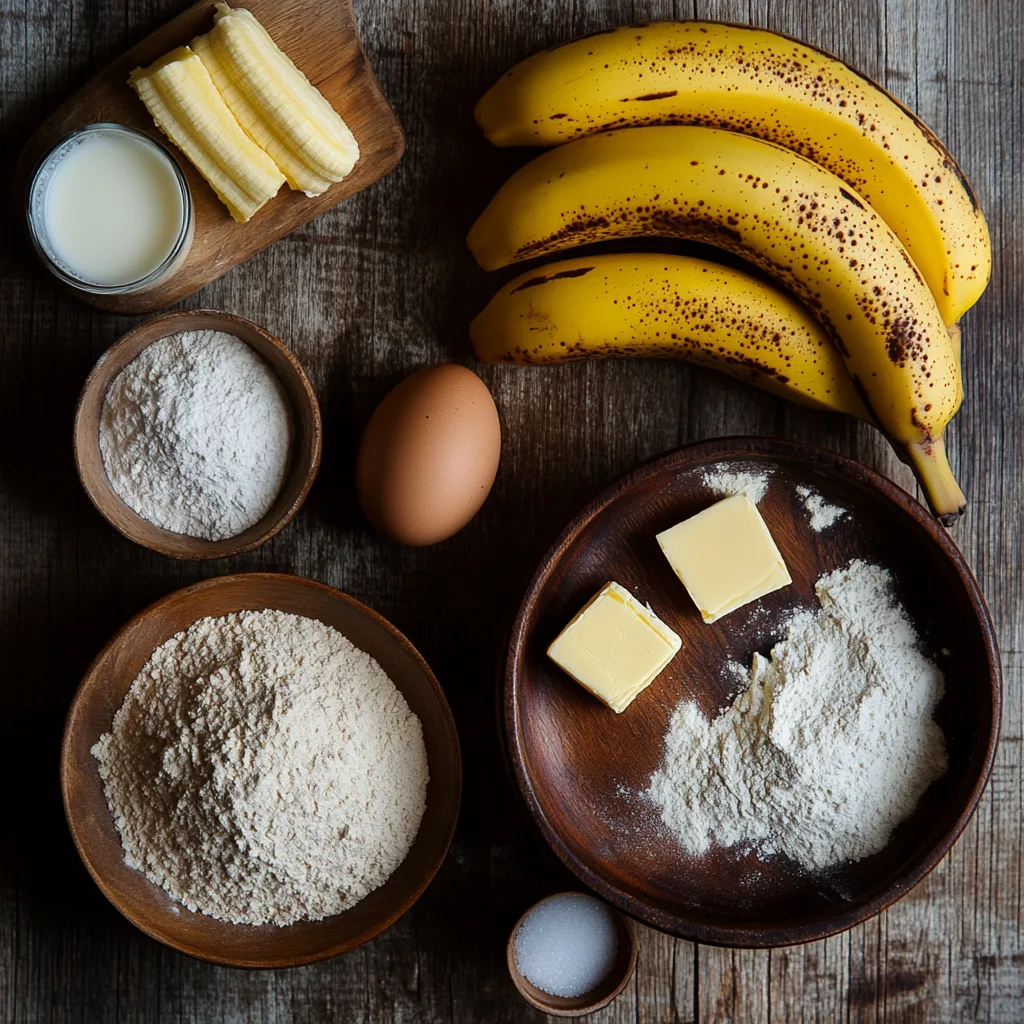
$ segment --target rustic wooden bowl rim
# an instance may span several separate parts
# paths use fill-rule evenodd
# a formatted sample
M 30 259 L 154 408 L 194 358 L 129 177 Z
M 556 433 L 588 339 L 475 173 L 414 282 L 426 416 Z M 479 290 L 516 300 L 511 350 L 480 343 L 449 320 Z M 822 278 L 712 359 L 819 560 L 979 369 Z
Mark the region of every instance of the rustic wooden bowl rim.
M 255 549 L 273 537 L 292 520 L 306 499 L 318 472 L 321 460 L 323 428 L 319 405 L 314 389 L 297 358 L 281 340 L 253 321 L 233 313 L 210 309 L 172 310 L 144 320 L 119 338 L 102 354 L 85 381 L 76 406 L 73 436 L 74 459 L 80 483 L 95 508 L 111 526 L 129 540 L 168 557 L 190 560 L 205 560 L 229 557 Z M 291 377 L 291 387 L 280 371 L 257 352 L 281 381 L 289 397 L 293 422 L 292 464 L 281 491 L 287 491 L 300 468 L 305 476 L 288 505 L 274 511 L 277 501 L 260 521 L 237 536 L 214 541 L 174 533 L 147 521 L 127 505 L 113 487 L 106 474 L 91 471 L 86 462 L 85 446 L 95 453 L 99 450 L 99 436 L 86 431 L 83 420 L 87 406 L 101 387 L 100 407 L 117 373 L 108 369 L 120 351 L 132 345 L 140 333 L 152 331 L 156 325 L 165 324 L 167 329 L 140 349 L 139 354 L 151 345 L 184 329 L 175 325 L 197 319 L 209 321 L 208 329 L 229 332 L 248 345 L 247 340 L 236 333 L 238 328 L 255 333 L 278 354 Z M 308 460 L 299 467 L 299 439 L 304 416 L 308 418 L 310 438 Z M 103 507 L 107 503 L 116 503 L 124 516 L 126 523 L 116 522 Z M 302 408 L 294 408 L 295 397 L 301 397 Z
M 572 519 L 546 553 L 527 588 L 511 631 L 504 672 L 503 701 L 504 746 L 521 796 L 535 825 L 560 860 L 585 884 L 617 908 L 668 934 L 710 945 L 767 948 L 811 942 L 842 932 L 872 917 L 898 901 L 932 871 L 953 846 L 973 816 L 991 773 L 999 738 L 1002 698 L 1002 668 L 992 617 L 973 573 L 945 528 L 907 492 L 871 468 L 855 460 L 817 446 L 774 437 L 734 436 L 692 443 L 651 460 L 607 486 Z M 526 626 L 536 595 L 582 529 L 609 504 L 650 475 L 702 461 L 723 458 L 741 459 L 745 456 L 790 458 L 825 466 L 876 492 L 912 519 L 951 564 L 965 590 L 979 626 L 988 664 L 992 719 L 982 768 L 965 804 L 952 826 L 918 863 L 897 876 L 881 893 L 854 907 L 799 925 L 772 928 L 759 924 L 708 925 L 652 905 L 612 885 L 577 858 L 548 819 L 533 790 L 520 740 L 514 681 L 518 653 L 526 639 Z
M 208 578 L 165 595 L 134 615 L 107 642 L 90 663 L 72 698 L 65 721 L 60 755 L 60 779 L 65 818 L 79 857 L 103 895 L 128 920 L 151 938 L 193 958 L 223 966 L 256 969 L 272 969 L 302 966 L 327 959 L 362 945 L 389 927 L 412 907 L 433 879 L 447 855 L 457 822 L 461 800 L 462 775 L 460 745 L 457 730 L 443 688 L 419 651 L 398 628 L 380 614 L 348 594 L 307 577 L 288 574 L 255 572 Z M 451 751 L 453 764 L 453 793 L 441 844 L 435 857 L 427 862 L 416 886 L 397 908 L 363 930 L 355 940 L 329 943 L 315 955 L 283 955 L 261 958 L 234 958 L 219 952 L 215 948 L 201 949 L 180 944 L 168 935 L 159 933 L 133 913 L 119 890 L 97 867 L 89 856 L 79 830 L 80 811 L 70 799 L 70 770 L 75 761 L 72 746 L 75 729 L 81 716 L 86 684 L 111 650 L 143 620 L 160 615 L 164 606 L 187 594 L 192 595 L 205 590 L 248 582 L 274 582 L 321 592 L 332 600 L 343 603 L 381 628 L 412 659 L 428 684 L 441 710 L 445 726 L 444 741 Z M 282 936 L 288 931 L 287 926 L 281 929 Z
M 592 895 L 575 891 L 564 891 L 549 895 L 528 907 L 518 919 L 510 934 L 506 948 L 506 961 L 510 976 L 519 994 L 534 1007 L 550 1015 L 560 1017 L 576 1017 L 590 1014 L 606 1006 L 620 995 L 633 975 L 638 955 L 638 942 L 635 925 L 628 917 L 614 907 L 609 908 L 615 916 L 620 932 L 628 936 L 629 954 L 620 978 L 612 990 L 593 1002 L 573 1008 L 560 1008 L 534 994 L 530 989 L 541 990 L 531 984 L 529 988 L 523 984 L 527 980 L 518 967 L 514 947 L 516 937 L 527 916 L 536 908 L 548 902 L 565 896 Z M 548 997 L 555 1000 L 559 997 Z

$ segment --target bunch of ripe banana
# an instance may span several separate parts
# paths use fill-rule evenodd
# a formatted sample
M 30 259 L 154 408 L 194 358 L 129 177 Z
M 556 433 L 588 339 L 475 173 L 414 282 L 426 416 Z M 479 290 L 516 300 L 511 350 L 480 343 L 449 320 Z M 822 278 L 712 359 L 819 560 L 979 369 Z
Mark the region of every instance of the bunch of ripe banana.
M 987 228 L 973 193 L 948 151 L 910 111 L 847 65 L 794 39 L 743 26 L 693 21 L 632 26 L 578 40 L 534 56 L 513 68 L 479 101 L 474 114 L 489 140 L 498 145 L 556 146 L 513 174 L 474 225 L 467 242 L 478 263 L 487 270 L 613 237 L 670 236 L 707 242 L 749 259 L 788 290 L 778 290 L 736 270 L 689 258 L 649 254 L 605 255 L 556 263 L 523 275 L 503 288 L 470 327 L 477 353 L 484 362 L 555 363 L 588 358 L 643 355 L 683 358 L 719 369 L 804 404 L 849 413 L 879 425 L 915 470 L 934 512 L 948 525 L 966 504 L 946 459 L 942 432 L 962 401 L 958 321 L 988 284 L 991 256 Z
M 314 197 L 349 174 L 359 157 L 358 144 L 342 118 L 278 46 L 251 12 L 219 3 L 211 32 L 193 39 L 190 45 L 176 48 L 149 67 L 135 69 L 128 79 L 159 127 L 178 146 L 211 185 L 236 221 L 247 222 L 285 183 Z

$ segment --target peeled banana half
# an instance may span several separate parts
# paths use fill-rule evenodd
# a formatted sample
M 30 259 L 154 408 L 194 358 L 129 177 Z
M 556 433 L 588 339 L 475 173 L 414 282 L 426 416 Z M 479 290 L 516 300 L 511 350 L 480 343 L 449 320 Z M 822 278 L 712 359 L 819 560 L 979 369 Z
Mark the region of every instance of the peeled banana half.
M 244 132 L 215 86 L 203 62 L 189 47 L 179 47 L 146 69 L 139 68 L 132 72 L 129 81 L 159 127 L 204 176 L 236 221 L 245 222 L 279 191 L 286 178 L 271 158 Z
M 489 140 L 498 145 L 556 145 L 605 130 L 648 125 L 691 125 L 720 128 L 750 135 L 789 148 L 830 170 L 864 197 L 897 235 L 928 283 L 946 323 L 955 324 L 985 290 L 991 271 L 991 250 L 987 227 L 973 191 L 951 155 L 924 123 L 881 88 L 837 59 L 796 40 L 760 29 L 717 22 L 685 21 L 629 26 L 576 40 L 538 54 L 513 67 L 479 101 L 474 114 Z
M 646 253 L 604 255 L 560 261 L 526 273 L 504 286 L 471 325 L 470 334 L 477 355 L 483 362 L 546 365 L 586 359 L 640 356 L 681 359 L 721 371 L 800 404 L 870 420 L 870 416 L 850 378 L 839 353 L 819 323 L 792 296 L 744 272 L 691 257 Z
M 467 244 L 485 270 L 604 239 L 656 235 L 675 236 L 708 242 L 746 257 L 796 294 L 821 322 L 839 350 L 853 382 L 875 422 L 904 447 L 937 515 L 949 521 L 966 505 L 946 460 L 941 434 L 961 402 L 959 365 L 944 321 L 924 278 L 898 238 L 864 199 L 831 172 L 787 149 L 738 133 L 695 127 L 650 127 L 600 133 L 548 151 L 527 164 L 505 184 L 470 230 Z
M 136 68 L 128 79 L 158 125 L 200 171 L 237 221 L 246 222 L 288 181 L 290 187 L 316 196 L 349 174 L 359 157 L 359 147 L 346 123 L 278 46 L 251 12 L 218 4 L 212 31 L 194 39 L 188 47 L 178 47 L 147 68 Z
M 248 10 L 231 8 L 218 3 L 212 31 L 194 40 L 191 45 L 203 60 L 223 97 L 245 131 L 267 152 L 287 178 L 290 187 L 316 196 L 349 174 L 360 156 L 357 142 L 342 118 L 273 40 L 256 18 Z

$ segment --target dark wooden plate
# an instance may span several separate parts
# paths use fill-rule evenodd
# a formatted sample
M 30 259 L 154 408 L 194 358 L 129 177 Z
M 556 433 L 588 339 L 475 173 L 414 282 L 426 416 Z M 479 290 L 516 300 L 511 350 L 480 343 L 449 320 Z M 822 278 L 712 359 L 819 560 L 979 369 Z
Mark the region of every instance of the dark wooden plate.
M 444 693 L 424 659 L 401 633 L 378 614 L 347 595 L 304 577 L 253 573 L 213 578 L 170 594 L 138 614 L 119 631 L 94 660 L 73 699 L 66 723 L 61 756 L 61 781 L 66 817 L 79 854 L 99 888 L 121 913 L 148 935 L 186 954 L 215 963 L 240 967 L 277 968 L 311 963 L 353 949 L 383 931 L 409 909 L 431 881 L 448 850 L 457 819 L 461 792 L 461 765 L 457 733 Z M 317 619 L 335 628 L 379 662 L 422 722 L 430 775 L 426 811 L 411 851 L 388 881 L 348 911 L 318 922 L 300 922 L 288 927 L 235 925 L 191 912 L 172 901 L 164 891 L 124 863 L 123 854 L 90 747 L 107 731 L 131 684 L 154 649 L 201 617 L 269 608 Z
M 505 729 L 513 771 L 530 812 L 548 843 L 575 875 L 613 904 L 655 927 L 693 941 L 768 948 L 819 939 L 867 919 L 898 899 L 934 868 L 960 834 L 975 809 L 994 761 L 1001 702 L 1001 670 L 992 621 L 972 573 L 948 535 L 916 500 L 869 468 L 821 449 L 774 439 L 738 438 L 695 444 L 653 462 L 613 485 L 578 515 L 547 554 L 529 586 L 511 635 L 504 686 Z M 723 665 L 731 657 L 748 666 L 754 650 L 766 654 L 780 637 L 780 616 L 793 605 L 814 606 L 814 580 L 857 557 L 890 567 L 924 644 L 946 673 L 946 693 L 935 714 L 946 736 L 949 773 L 929 788 L 912 816 L 879 854 L 816 876 L 786 859 L 714 847 L 703 858 L 688 857 L 662 827 L 656 810 L 640 796 L 660 761 L 669 719 L 680 699 L 696 700 L 709 718 L 731 702 L 736 688 L 724 678 Z M 702 482 L 706 470 L 723 463 L 772 471 L 768 492 L 759 506 L 793 576 L 793 585 L 710 626 L 704 624 L 656 545 L 655 534 L 712 503 L 718 497 Z M 598 703 L 546 658 L 545 648 L 587 599 L 611 578 L 643 597 L 682 637 L 683 649 L 666 671 L 620 716 Z M 821 534 L 813 532 L 794 488 L 803 483 L 849 512 Z
M 213 310 L 177 310 L 146 320 L 125 334 L 102 355 L 83 386 L 76 412 L 73 437 L 74 456 L 79 479 L 89 499 L 104 518 L 127 539 L 169 557 L 198 560 L 228 557 L 256 548 L 274 536 L 292 520 L 304 502 L 319 470 L 322 445 L 322 422 L 316 394 L 299 361 L 283 343 L 260 326 L 240 316 Z M 100 422 L 108 390 L 120 372 L 155 341 L 188 330 L 218 330 L 238 337 L 260 355 L 275 373 L 289 396 L 293 415 L 291 465 L 280 492 L 270 509 L 258 522 L 236 536 L 214 541 L 176 533 L 153 524 L 129 507 L 112 486 L 105 469 L 99 441 Z
M 361 43 L 351 0 L 245 0 L 230 5 L 251 10 L 285 52 L 347 122 L 360 147 L 360 157 L 351 174 L 318 197 L 310 198 L 285 186 L 246 224 L 237 224 L 193 165 L 157 128 L 141 101 L 127 84 L 127 77 L 136 66 L 145 66 L 213 26 L 214 0 L 200 0 L 115 60 L 65 102 L 42 123 L 20 154 L 16 171 L 17 191 L 23 211 L 25 193 L 36 165 L 50 148 L 72 131 L 95 122 L 112 121 L 138 129 L 167 145 L 189 183 L 194 207 L 195 233 L 191 249 L 181 267 L 168 279 L 143 291 L 122 295 L 99 295 L 74 291 L 84 301 L 121 314 L 159 311 L 196 291 L 279 238 L 371 184 L 394 168 L 404 150 L 404 132 L 374 77 Z

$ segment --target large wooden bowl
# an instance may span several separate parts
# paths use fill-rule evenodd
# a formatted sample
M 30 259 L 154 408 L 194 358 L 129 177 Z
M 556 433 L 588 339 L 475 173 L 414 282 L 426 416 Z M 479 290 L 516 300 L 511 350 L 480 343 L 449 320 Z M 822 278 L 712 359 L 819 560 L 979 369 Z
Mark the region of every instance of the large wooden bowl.
M 812 447 L 771 439 L 738 438 L 692 445 L 647 465 L 609 488 L 577 516 L 544 558 L 525 596 L 511 635 L 504 685 L 504 717 L 510 760 L 525 802 L 548 843 L 578 877 L 614 905 L 655 927 L 693 941 L 766 948 L 820 939 L 869 918 L 902 896 L 938 864 L 971 818 L 989 774 L 996 749 L 1001 699 L 1000 663 L 991 618 L 971 571 L 943 528 L 910 496 L 871 470 L 849 459 Z M 722 668 L 730 657 L 748 666 L 754 650 L 766 654 L 781 635 L 781 616 L 796 604 L 813 607 L 815 579 L 857 557 L 889 567 L 928 652 L 937 656 L 946 677 L 946 693 L 935 714 L 947 740 L 949 772 L 927 790 L 912 817 L 897 829 L 886 849 L 872 857 L 812 876 L 787 859 L 714 847 L 703 857 L 687 857 L 661 825 L 657 811 L 642 795 L 659 763 L 671 714 L 681 699 L 691 699 L 711 718 L 735 696 Z M 709 626 L 704 624 L 656 545 L 655 534 L 709 505 L 718 497 L 702 481 L 708 468 L 722 463 L 772 470 L 770 487 L 759 507 L 794 577 L 792 585 Z M 620 716 L 600 704 L 546 658 L 545 648 L 589 597 L 613 578 L 646 600 L 682 636 L 683 648 L 667 670 Z M 803 483 L 850 513 L 822 533 L 813 532 L 794 488 Z
M 412 906 L 436 873 L 447 852 L 456 823 L 461 794 L 461 764 L 456 729 L 442 689 L 422 657 L 396 628 L 354 598 L 303 577 L 269 574 L 241 574 L 210 579 L 168 595 L 134 617 L 106 645 L 90 666 L 72 701 L 65 728 L 61 758 L 61 781 L 65 810 L 71 833 L 82 860 L 102 892 L 121 913 L 148 935 L 186 954 L 218 964 L 257 968 L 281 968 L 314 962 L 356 948 L 389 926 Z M 235 925 L 190 912 L 126 863 L 90 747 L 108 730 L 132 682 L 155 648 L 201 617 L 269 608 L 317 619 L 338 630 L 379 662 L 422 723 L 430 775 L 425 816 L 408 856 L 386 883 L 346 912 L 317 922 L 300 922 L 287 927 Z
M 143 322 L 123 336 L 102 355 L 83 386 L 74 422 L 74 456 L 80 482 L 96 509 L 118 532 L 136 543 L 170 557 L 193 560 L 223 558 L 251 550 L 266 542 L 289 523 L 302 505 L 319 469 L 322 445 L 322 423 L 316 393 L 298 360 L 281 341 L 250 320 L 233 314 L 211 310 L 182 310 L 166 313 Z M 236 536 L 215 541 L 179 534 L 152 524 L 129 507 L 114 489 L 105 470 L 99 442 L 100 423 L 107 392 L 118 374 L 151 344 L 170 335 L 189 330 L 213 330 L 232 334 L 250 346 L 272 368 L 288 395 L 293 416 L 293 434 L 290 469 L 274 504 L 257 523 Z

